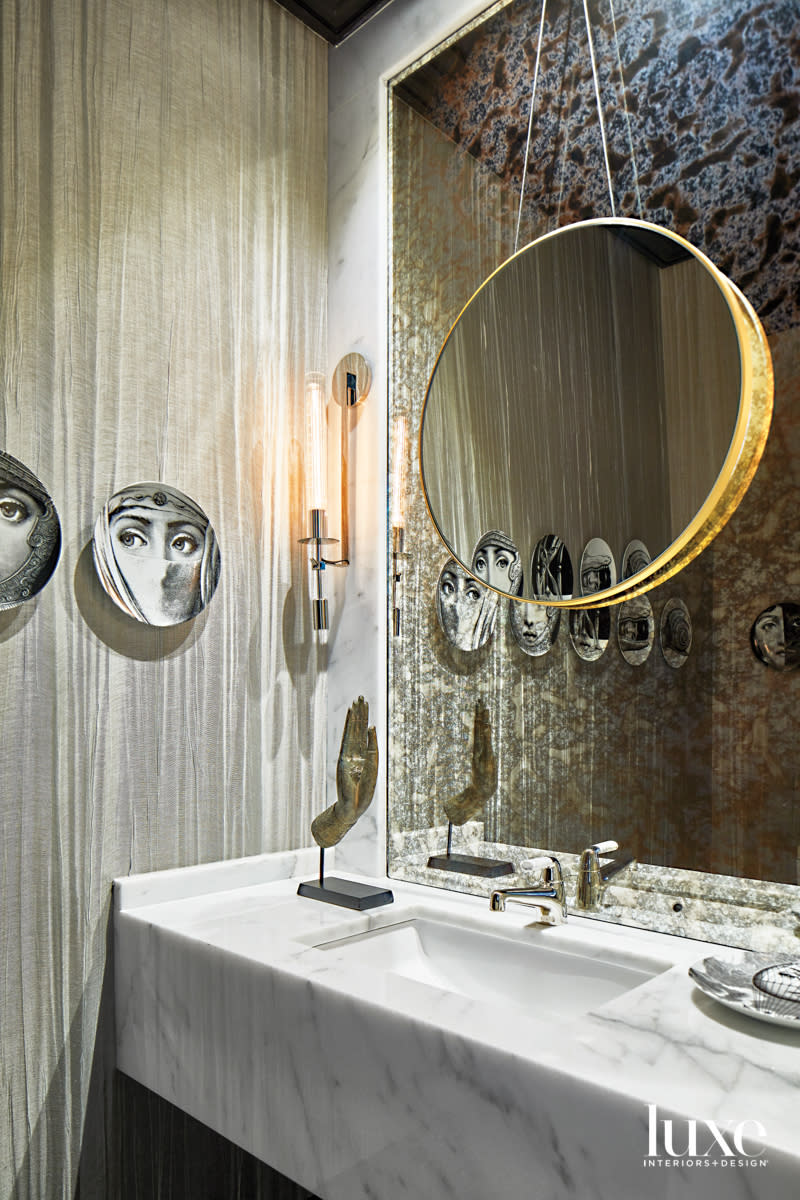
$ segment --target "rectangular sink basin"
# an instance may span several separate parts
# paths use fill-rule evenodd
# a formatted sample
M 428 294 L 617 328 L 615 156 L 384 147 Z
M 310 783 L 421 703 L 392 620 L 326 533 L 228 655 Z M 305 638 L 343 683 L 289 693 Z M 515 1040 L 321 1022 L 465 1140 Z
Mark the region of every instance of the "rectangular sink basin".
M 535 1015 L 553 1015 L 563 1022 L 597 1008 L 656 976 L 671 965 L 644 956 L 619 962 L 610 954 L 597 953 L 580 953 L 571 948 L 557 948 L 532 939 L 530 931 L 520 930 L 518 937 L 496 934 L 426 917 L 417 917 L 347 937 L 315 944 L 316 948 L 332 955 L 344 964 L 357 964 L 494 1004 L 501 994 L 504 1004 L 515 1004 Z

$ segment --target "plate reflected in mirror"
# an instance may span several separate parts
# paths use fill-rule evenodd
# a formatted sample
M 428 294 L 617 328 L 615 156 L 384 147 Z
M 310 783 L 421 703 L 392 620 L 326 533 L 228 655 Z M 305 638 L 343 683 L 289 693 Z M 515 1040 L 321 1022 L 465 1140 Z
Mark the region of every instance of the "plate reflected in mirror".
M 623 552 L 620 573 L 620 580 L 627 580 L 645 570 L 649 565 L 652 559 L 644 543 L 635 539 L 628 543 Z
M 486 644 L 493 635 L 498 608 L 498 598 L 496 593 L 477 580 L 453 559 L 448 559 L 440 571 L 436 589 L 436 608 L 439 624 L 449 643 L 462 651 L 474 651 Z
M 667 601 L 662 609 L 660 623 L 660 642 L 663 655 L 668 665 L 676 669 L 684 665 L 691 650 L 693 635 L 691 617 L 686 605 L 681 599 L 673 598 Z
M 583 609 L 569 611 L 569 629 L 570 639 L 577 656 L 584 661 L 591 662 L 597 661 L 605 652 L 610 638 L 611 620 L 609 607 L 596 609 Z
M 573 594 L 573 571 L 571 557 L 563 540 L 557 534 L 547 534 L 538 541 L 533 553 L 531 565 L 531 583 L 533 594 L 540 599 L 570 599 Z
M 652 606 L 647 595 L 642 595 L 622 603 L 617 610 L 617 634 L 620 651 L 625 661 L 634 666 L 642 665 L 648 658 L 653 647 L 655 634 L 655 624 Z
M 471 569 L 476 578 L 490 587 L 507 594 L 518 595 L 523 589 L 523 569 L 520 553 L 516 546 L 508 536 L 500 530 L 491 530 L 480 537 L 472 556 Z
M 206 514 L 193 500 L 176 489 L 160 483 L 140 483 L 122 489 L 107 501 L 96 522 L 92 544 L 94 565 L 104 590 L 120 609 L 135 620 L 157 627 L 173 626 L 193 618 L 203 611 L 215 592 L 220 574 L 220 554 L 215 534 Z
M 52 500 L 36 475 L 11 455 L 0 451 L 0 611 L 16 608 L 37 594 L 46 585 L 53 573 L 59 557 L 61 542 L 60 522 Z
M 585 596 L 609 590 L 616 582 L 616 566 L 610 546 L 602 538 L 592 538 L 586 546 L 581 557 L 580 568 L 580 593 Z
M 557 638 L 560 625 L 560 609 L 528 602 L 509 601 L 509 622 L 513 638 L 523 651 L 531 657 L 540 657 L 547 653 L 552 647 Z
M 751 643 L 755 654 L 766 665 L 778 671 L 790 671 L 800 667 L 800 605 L 789 603 L 774 604 L 762 611 L 756 619 L 751 629 Z
M 502 530 L 512 547 L 533 547 L 553 529 L 568 547 L 584 546 L 598 528 L 618 553 L 634 528 L 649 554 L 628 556 L 627 576 L 598 592 L 604 601 L 621 601 L 664 581 L 697 555 L 725 523 L 743 496 L 760 458 L 769 426 L 773 387 L 771 362 L 763 330 L 747 299 L 701 252 L 669 230 L 624 217 L 566 225 L 523 248 L 485 281 L 460 314 L 443 345 L 430 378 L 423 411 L 420 450 L 423 487 L 432 522 L 454 559 L 506 594 L 578 609 L 579 596 L 556 598 L 537 591 L 535 569 L 520 593 L 499 573 L 473 563 L 473 554 L 486 530 Z

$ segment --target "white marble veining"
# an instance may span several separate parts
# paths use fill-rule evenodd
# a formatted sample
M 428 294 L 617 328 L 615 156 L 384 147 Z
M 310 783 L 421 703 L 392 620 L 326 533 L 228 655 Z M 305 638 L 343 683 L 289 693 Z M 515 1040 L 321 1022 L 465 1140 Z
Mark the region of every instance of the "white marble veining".
M 395 903 L 362 915 L 297 897 L 292 862 L 285 854 L 228 864 L 224 876 L 213 866 L 124 881 L 116 887 L 115 940 L 118 1064 L 122 1070 L 328 1200 L 393 1200 L 403 1198 L 482 1200 L 494 1195 L 590 1200 L 716 1200 L 785 1200 L 800 1184 L 800 1138 L 795 1117 L 800 1083 L 800 1036 L 741 1018 L 697 991 L 686 973 L 688 965 L 709 952 L 706 944 L 572 918 L 564 927 L 529 926 L 531 911 L 519 907 L 491 915 L 484 899 L 391 881 Z M 321 943 L 424 915 L 560 951 L 630 963 L 647 961 L 658 975 L 584 1015 L 564 1020 L 537 1011 L 537 996 L 554 987 L 554 978 L 532 972 L 527 1002 L 509 1003 L 498 978 L 496 999 L 473 998 L 316 947 Z M 697 1121 L 698 1165 L 664 1165 L 663 1126 L 659 1124 L 659 1166 L 649 1164 L 649 1115 L 654 1103 L 658 1122 L 671 1117 L 677 1154 L 686 1153 L 688 1120 Z M 709 1120 L 732 1147 L 737 1126 L 754 1158 L 705 1150 L 715 1143 Z M 296 860 L 300 878 L 310 878 L 317 856 L 312 849 Z

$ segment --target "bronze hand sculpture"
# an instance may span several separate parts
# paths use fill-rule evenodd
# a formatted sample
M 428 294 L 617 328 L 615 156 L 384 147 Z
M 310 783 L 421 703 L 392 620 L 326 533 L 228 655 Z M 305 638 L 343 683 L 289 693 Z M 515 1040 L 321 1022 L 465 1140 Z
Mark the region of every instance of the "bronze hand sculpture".
M 462 825 L 467 821 L 477 816 L 483 805 L 493 794 L 497 785 L 497 761 L 493 751 L 489 710 L 480 701 L 476 703 L 473 731 L 471 781 L 469 785 L 451 799 L 445 802 L 444 809 L 449 821 L 455 825 Z
M 343 733 L 337 767 L 337 801 L 313 820 L 311 830 L 314 840 L 323 849 L 336 845 L 370 805 L 376 784 L 378 769 L 378 747 L 375 727 L 368 727 L 369 706 L 362 696 L 348 710 Z

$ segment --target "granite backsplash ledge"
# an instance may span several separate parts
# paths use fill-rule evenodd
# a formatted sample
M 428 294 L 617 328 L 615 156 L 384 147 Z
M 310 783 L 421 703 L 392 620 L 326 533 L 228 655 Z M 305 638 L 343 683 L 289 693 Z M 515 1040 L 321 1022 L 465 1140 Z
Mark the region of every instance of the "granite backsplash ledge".
M 800 887 L 651 865 L 634 861 L 605 886 L 598 911 L 579 910 L 581 916 L 729 946 L 764 951 L 800 952 Z M 562 865 L 569 909 L 578 913 L 575 903 L 579 856 L 573 853 L 485 841 L 483 824 L 475 820 L 454 831 L 452 852 L 510 861 L 516 872 L 492 880 L 427 867 L 429 855 L 445 853 L 448 826 L 390 834 L 387 871 L 390 877 L 418 884 L 486 896 L 496 887 L 519 887 L 533 876 L 522 864 L 536 857 L 554 853 Z

